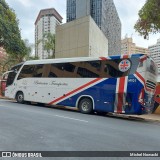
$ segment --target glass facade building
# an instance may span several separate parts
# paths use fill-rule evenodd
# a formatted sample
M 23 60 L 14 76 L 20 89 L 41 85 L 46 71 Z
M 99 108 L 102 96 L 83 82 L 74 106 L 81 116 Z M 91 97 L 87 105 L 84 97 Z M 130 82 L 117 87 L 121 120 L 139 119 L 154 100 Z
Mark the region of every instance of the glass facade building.
M 120 20 L 115 6 L 113 0 L 67 0 L 67 22 L 69 22 L 75 19 L 77 19 L 84 16 L 91 15 L 91 16 L 102 31 L 108 40 L 108 54 L 111 55 L 116 55 L 121 53 L 121 22 Z

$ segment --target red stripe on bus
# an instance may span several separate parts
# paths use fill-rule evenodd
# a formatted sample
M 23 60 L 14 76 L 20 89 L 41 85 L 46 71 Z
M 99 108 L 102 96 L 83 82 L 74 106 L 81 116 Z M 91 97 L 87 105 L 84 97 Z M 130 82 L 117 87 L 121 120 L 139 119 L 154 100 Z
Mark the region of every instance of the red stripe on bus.
M 129 55 L 123 55 L 123 59 L 125 59 L 129 58 Z
M 147 56 L 146 56 L 142 58 L 140 58 L 140 62 L 142 62 L 146 60 L 147 58 Z
M 107 60 L 107 58 L 105 57 L 98 57 L 102 60 Z
M 119 87 L 118 91 L 119 93 L 123 93 L 124 91 L 125 79 L 125 77 L 121 77 L 119 80 Z
M 59 101 L 60 100 L 61 100 L 67 97 L 68 96 L 69 96 L 78 91 L 92 84 L 101 80 L 103 78 L 97 78 L 89 82 L 84 85 L 83 85 L 76 89 L 66 94 L 65 95 L 58 98 L 49 103 L 49 105 L 50 105 Z
M 154 89 L 150 89 L 146 87 L 145 80 L 137 71 L 136 74 L 138 77 L 138 79 L 139 77 L 141 81 L 142 80 L 144 84 L 144 86 L 146 90 L 146 91 L 154 93 L 156 91 Z
M 118 93 L 118 102 L 117 109 L 117 113 L 122 113 L 123 101 L 123 99 L 124 93 Z
M 141 81 L 142 80 L 145 85 L 145 80 L 138 72 L 134 73 L 138 76 L 138 79 L 139 77 Z
M 125 77 L 121 77 L 119 80 L 119 82 L 118 86 L 119 84 L 118 89 L 118 102 L 117 109 L 117 113 L 122 113 L 123 101 L 124 92 L 125 86 Z

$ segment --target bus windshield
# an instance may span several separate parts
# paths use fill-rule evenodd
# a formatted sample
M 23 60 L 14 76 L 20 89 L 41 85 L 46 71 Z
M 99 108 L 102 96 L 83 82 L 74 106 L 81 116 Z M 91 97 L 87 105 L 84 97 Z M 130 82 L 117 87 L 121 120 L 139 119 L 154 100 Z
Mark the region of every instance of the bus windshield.
M 23 63 L 19 64 L 11 68 L 11 71 L 13 72 L 9 72 L 7 80 L 6 86 L 12 85 L 17 73 L 22 65 L 22 64 Z
M 158 73 L 157 68 L 155 64 L 152 59 L 148 59 L 147 62 L 147 71 L 155 75 L 157 75 L 157 71 Z

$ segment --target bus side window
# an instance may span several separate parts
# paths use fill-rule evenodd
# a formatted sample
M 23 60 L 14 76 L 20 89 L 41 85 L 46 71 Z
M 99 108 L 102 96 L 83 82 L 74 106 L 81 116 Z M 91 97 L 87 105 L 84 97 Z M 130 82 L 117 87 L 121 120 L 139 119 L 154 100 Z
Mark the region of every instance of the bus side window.
M 105 77 L 109 77 L 109 70 L 108 65 L 105 65 L 104 69 L 105 75 Z
M 109 64 L 106 64 L 104 70 L 106 73 L 106 77 L 109 76 L 114 77 L 118 77 L 119 75 L 118 76 L 119 72 L 118 74 L 119 71 Z
M 21 78 L 26 78 L 33 77 L 34 73 L 34 65 L 24 65 L 17 79 L 18 80 L 23 79 Z
M 51 64 L 50 71 L 48 77 L 63 77 L 63 67 L 64 69 L 63 64 L 60 63 L 54 64 L 55 63 Z
M 100 76 L 96 74 L 97 73 L 92 72 L 85 68 L 79 67 L 77 73 L 78 74 L 82 77 L 91 78 L 97 78 Z
M 52 78 L 50 77 L 57 77 L 57 75 L 52 72 L 50 72 L 48 76 L 48 77 Z
M 89 61 L 86 63 L 88 63 L 93 67 L 97 69 L 99 71 L 100 71 L 102 63 L 101 65 L 101 61 Z
M 58 69 L 63 71 L 64 69 L 64 64 L 62 63 L 56 63 L 58 64 L 53 64 L 51 65 Z
M 65 63 L 63 67 L 64 67 L 64 70 L 70 72 L 74 72 L 75 68 L 75 66 L 73 64 L 69 63 Z
M 45 65 L 41 64 L 37 64 L 39 65 L 35 65 L 33 77 L 42 77 L 43 71 L 43 66 Z

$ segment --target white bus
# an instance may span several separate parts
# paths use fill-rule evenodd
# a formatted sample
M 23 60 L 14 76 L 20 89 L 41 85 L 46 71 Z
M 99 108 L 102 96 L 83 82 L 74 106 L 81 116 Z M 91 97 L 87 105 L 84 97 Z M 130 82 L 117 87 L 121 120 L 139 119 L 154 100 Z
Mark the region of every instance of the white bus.
M 90 113 L 94 111 L 101 112 L 111 112 L 127 114 L 142 114 L 151 112 L 153 107 L 153 100 L 156 84 L 157 71 L 155 63 L 148 56 L 141 54 L 133 54 L 135 55 L 114 56 L 106 58 L 106 57 L 93 58 L 89 57 L 81 58 L 73 58 L 40 60 L 28 61 L 14 66 L 9 73 L 7 81 L 7 85 L 5 95 L 7 97 L 16 99 L 18 103 L 24 103 L 25 101 L 41 103 L 52 105 L 58 105 L 80 110 L 83 113 Z

